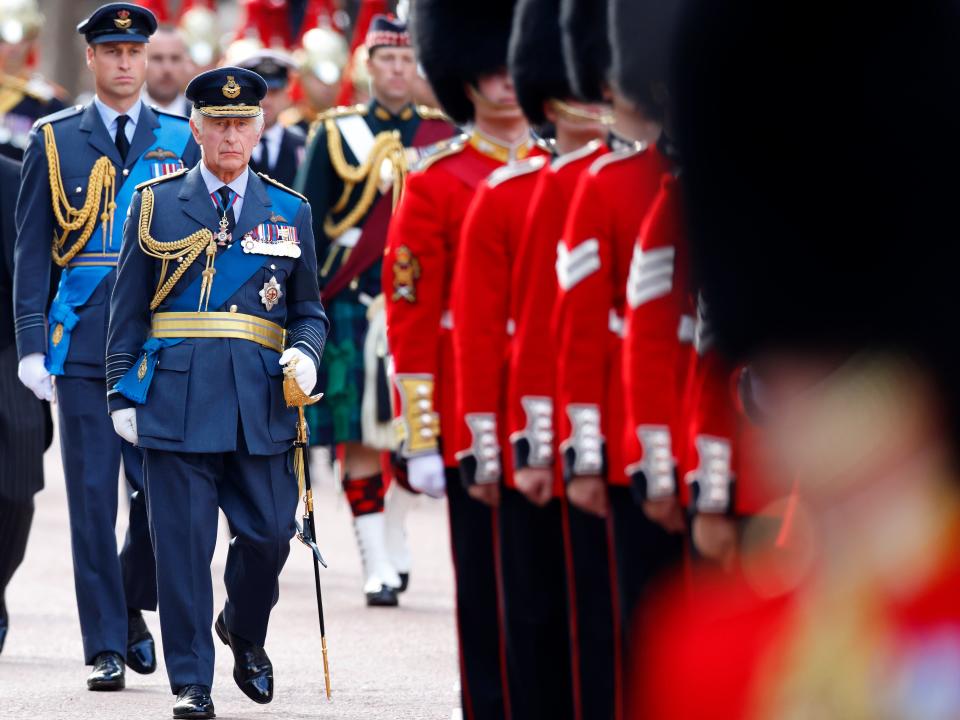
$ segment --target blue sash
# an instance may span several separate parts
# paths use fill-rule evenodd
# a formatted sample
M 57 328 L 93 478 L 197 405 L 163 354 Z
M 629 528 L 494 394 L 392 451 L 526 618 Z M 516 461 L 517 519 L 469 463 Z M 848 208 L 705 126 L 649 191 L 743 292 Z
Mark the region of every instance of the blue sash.
M 151 178 L 152 168 L 156 163 L 143 159 L 151 150 L 172 149 L 182 155 L 191 137 L 189 126 L 180 119 L 159 114 L 158 118 L 160 126 L 154 130 L 155 136 L 153 144 L 140 156 L 116 194 L 116 203 L 112 233 L 105 248 L 103 224 L 97 225 L 84 250 L 74 258 L 82 263 L 85 257 L 90 256 L 89 261 L 94 263 L 97 255 L 118 253 L 122 244 L 124 219 L 137 185 Z M 74 309 L 84 305 L 105 277 L 114 269 L 110 266 L 81 266 L 65 268 L 61 276 L 57 294 L 51 306 L 49 317 L 48 352 L 46 358 L 46 367 L 52 375 L 62 375 L 69 350 L 72 331 L 77 321 Z
M 210 297 L 209 307 L 215 309 L 220 307 L 246 283 L 262 266 L 265 256 L 253 253 L 244 253 L 240 242 L 236 242 L 218 255 L 215 262 L 216 271 Z M 158 338 L 150 337 L 143 346 L 143 356 L 120 380 L 115 387 L 120 394 L 138 404 L 145 404 L 156 366 L 159 352 L 162 348 L 172 346 L 182 342 L 184 338 Z M 172 298 L 162 312 L 197 312 L 203 275 L 198 275 L 185 290 Z M 292 218 L 296 216 L 302 202 L 299 198 L 275 186 L 263 183 L 277 215 Z

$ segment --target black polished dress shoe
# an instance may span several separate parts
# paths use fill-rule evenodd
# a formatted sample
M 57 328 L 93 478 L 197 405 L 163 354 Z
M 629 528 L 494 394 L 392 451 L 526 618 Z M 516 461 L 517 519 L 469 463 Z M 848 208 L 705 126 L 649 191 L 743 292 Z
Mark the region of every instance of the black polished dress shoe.
M 216 633 L 224 644 L 230 646 L 235 660 L 233 675 L 235 682 L 244 694 L 255 702 L 262 704 L 271 702 L 273 695 L 273 683 L 272 664 L 264 649 L 228 631 L 225 624 L 223 612 L 221 612 L 216 620 L 215 627 Z
M 154 640 L 146 625 L 140 610 L 134 609 L 128 609 L 128 637 L 126 662 L 130 669 L 140 674 L 150 674 L 156 670 L 157 664 Z
M 408 589 L 409 585 L 410 573 L 408 572 L 399 572 L 398 574 L 402 583 L 398 589 L 398 593 L 403 593 Z
M 206 719 L 215 718 L 214 706 L 210 694 L 210 689 L 200 685 L 189 685 L 180 688 L 173 710 L 173 718 Z
M 367 607 L 395 607 L 399 605 L 398 594 L 398 589 L 392 587 L 387 585 L 381 585 L 380 589 L 374 592 L 365 592 Z
M 94 660 L 94 669 L 87 679 L 88 689 L 92 691 L 112 691 L 123 690 L 125 686 L 125 667 L 124 662 L 120 655 L 114 652 L 104 652 L 97 655 Z
M 6 608 L 4 603 L 0 603 L 0 654 L 2 652 L 8 630 L 9 620 Z

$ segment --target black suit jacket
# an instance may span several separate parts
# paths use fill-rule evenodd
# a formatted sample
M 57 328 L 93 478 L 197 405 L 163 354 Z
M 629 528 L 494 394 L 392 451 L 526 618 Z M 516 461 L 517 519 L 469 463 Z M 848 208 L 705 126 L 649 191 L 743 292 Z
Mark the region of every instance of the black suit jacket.
M 285 185 L 292 187 L 303 153 L 306 137 L 298 127 L 286 127 L 283 133 L 276 165 L 268 168 L 268 160 L 264 153 L 259 164 L 251 159 L 250 166 L 256 172 L 261 172 L 280 182 Z
M 0 243 L 2 243 L 2 258 L 0 258 L 0 350 L 15 342 L 14 329 L 13 290 L 13 256 L 16 237 L 15 220 L 15 209 L 19 187 L 20 163 L 0 155 Z

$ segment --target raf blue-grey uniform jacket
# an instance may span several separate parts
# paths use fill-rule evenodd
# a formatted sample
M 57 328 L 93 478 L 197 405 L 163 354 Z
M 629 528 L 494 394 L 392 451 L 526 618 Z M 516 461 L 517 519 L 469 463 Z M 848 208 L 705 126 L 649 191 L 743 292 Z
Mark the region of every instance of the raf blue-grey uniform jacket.
M 115 235 L 102 247 L 100 222 L 83 253 L 75 259 L 83 263 L 83 254 L 106 253 L 116 255 L 120 250 L 121 230 L 127 210 L 122 197 L 129 197 L 134 185 L 180 167 L 193 167 L 199 160 L 199 148 L 193 140 L 187 120 L 143 105 L 125 163 L 122 159 L 93 101 L 85 106 L 73 106 L 38 120 L 32 131 L 30 142 L 25 154 L 16 214 L 17 236 L 14 273 L 15 327 L 19 358 L 34 353 L 47 353 L 47 366 L 53 374 L 103 379 L 109 300 L 116 274 L 115 268 L 68 268 L 62 272 L 57 299 L 51 305 L 48 292 L 53 265 L 51 254 L 52 239 L 59 230 L 52 208 L 48 163 L 42 126 L 51 124 L 57 143 L 62 183 L 71 206 L 78 209 L 83 206 L 92 167 L 101 156 L 109 157 L 116 170 Z M 51 334 L 60 317 L 65 329 L 54 349 Z M 69 234 L 63 248 L 69 248 L 80 231 Z
M 145 254 L 138 244 L 141 191 L 135 194 L 124 230 L 124 241 L 112 303 L 107 348 L 107 383 L 110 409 L 136 406 L 140 447 L 187 453 L 216 453 L 236 451 L 239 427 L 251 455 L 274 455 L 288 450 L 295 436 L 297 413 L 285 406 L 278 352 L 245 339 L 191 338 L 159 350 L 156 366 L 145 402 L 136 405 L 116 390 L 116 383 L 144 357 L 142 348 L 150 333 L 152 314 L 148 308 L 158 284 L 161 262 Z M 232 234 L 236 242 L 249 231 L 270 233 L 272 225 L 295 227 L 301 250 L 300 258 L 260 255 L 251 275 L 216 307 L 211 302 L 208 311 L 226 312 L 236 305 L 236 312 L 264 318 L 286 329 L 286 347 L 298 347 L 319 366 L 329 325 L 319 297 L 310 205 L 300 195 L 264 180 L 248 169 L 249 178 L 240 216 Z M 155 203 L 149 235 L 161 242 L 176 241 L 204 228 L 216 231 L 219 216 L 197 166 L 185 174 L 151 184 Z M 195 282 L 205 266 L 205 254 L 199 255 L 156 311 L 164 313 L 185 289 L 196 292 Z M 269 310 L 259 294 L 274 277 L 282 290 L 278 303 Z M 214 275 L 214 292 L 225 289 L 223 270 Z M 271 196 L 295 210 L 280 213 Z M 188 300 L 195 310 L 200 293 Z M 228 248 L 219 246 L 217 258 L 221 259 Z M 230 252 L 242 252 L 235 243 Z M 170 262 L 170 274 L 178 264 Z

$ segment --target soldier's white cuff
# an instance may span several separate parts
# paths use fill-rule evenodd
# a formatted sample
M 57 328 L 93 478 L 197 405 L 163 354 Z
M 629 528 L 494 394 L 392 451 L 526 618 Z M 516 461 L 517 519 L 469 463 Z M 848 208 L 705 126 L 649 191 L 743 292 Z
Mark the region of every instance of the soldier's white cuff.
M 651 500 L 657 500 L 672 497 L 676 494 L 676 482 L 675 475 L 676 463 L 673 456 L 671 434 L 668 427 L 659 425 L 642 425 L 635 428 L 642 450 L 642 457 L 640 462 L 627 467 L 627 474 L 632 477 L 642 473 L 644 484 L 644 498 Z
M 516 460 L 516 467 L 547 468 L 553 464 L 553 443 L 554 439 L 553 418 L 553 401 L 551 397 L 535 396 L 523 396 L 521 402 L 527 421 L 523 430 L 513 433 L 510 438 Z
M 499 482 L 502 473 L 502 469 L 497 431 L 496 416 L 492 413 L 467 413 L 464 418 L 471 433 L 472 438 L 470 447 L 455 454 L 467 484 L 487 484 Z
M 699 466 L 689 475 L 689 481 L 696 486 L 696 511 L 706 513 L 729 513 L 732 507 L 732 491 L 733 481 L 731 460 L 732 456 L 731 444 L 728 439 L 700 434 L 696 439 L 696 447 L 699 459 Z
M 393 420 L 401 456 L 407 458 L 438 452 L 438 440 L 440 432 L 439 415 L 433 409 L 434 380 L 431 374 L 401 374 L 394 377 L 400 400 L 400 415 Z
M 599 406 L 592 404 L 572 404 L 567 406 L 566 410 L 571 423 L 571 436 L 561 444 L 561 449 L 568 461 L 570 473 L 574 476 L 587 476 L 603 474 L 603 452 L 604 440 L 601 430 Z

